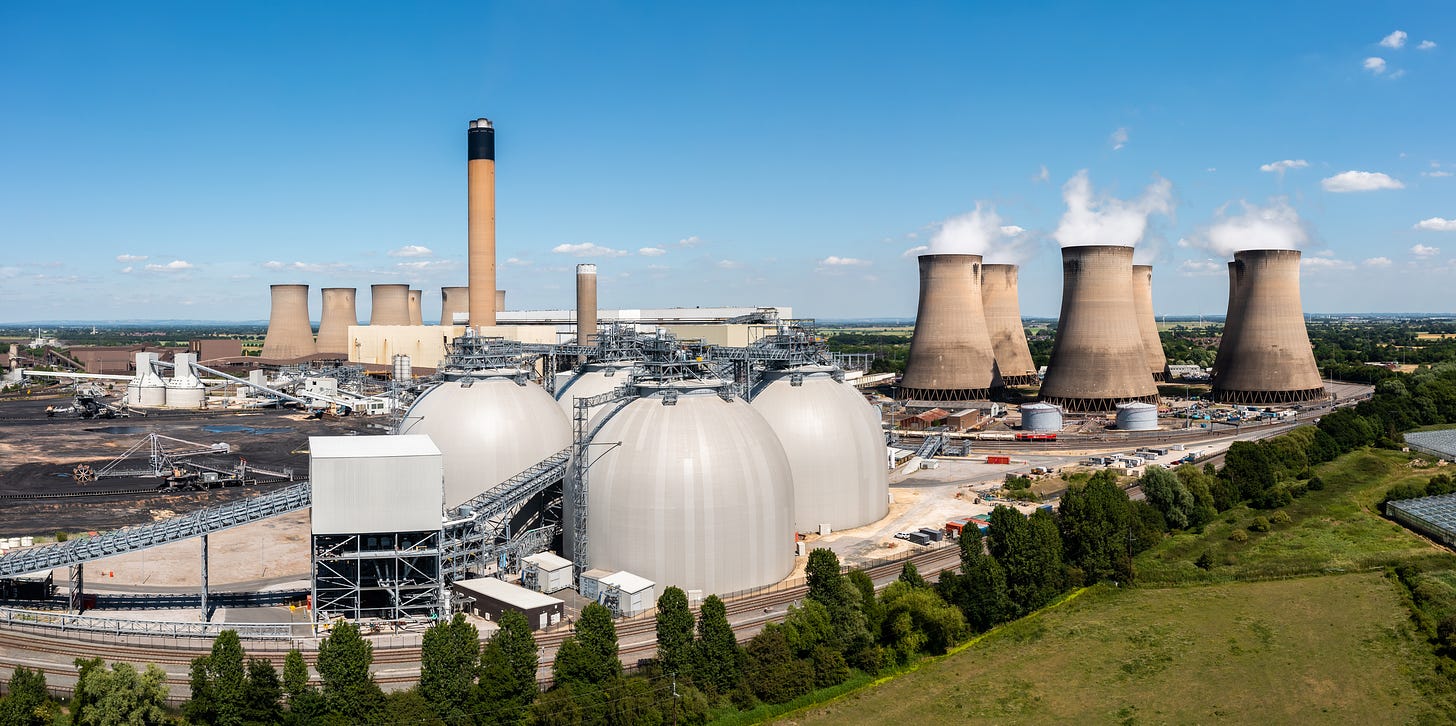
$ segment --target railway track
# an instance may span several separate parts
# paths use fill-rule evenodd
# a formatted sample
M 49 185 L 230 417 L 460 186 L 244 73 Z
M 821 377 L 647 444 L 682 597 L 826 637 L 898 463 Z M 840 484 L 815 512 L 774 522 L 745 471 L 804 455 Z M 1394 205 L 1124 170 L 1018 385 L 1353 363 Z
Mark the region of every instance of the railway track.
M 52 680 L 74 678 L 75 668 L 49 660 L 59 657 L 63 663 L 76 656 L 98 657 L 108 662 L 153 663 L 168 671 L 166 683 L 172 693 L 186 693 L 189 685 L 186 673 L 193 659 L 210 653 L 211 640 L 189 638 L 170 640 L 164 645 L 125 644 L 100 640 L 109 636 L 103 633 L 87 633 L 87 637 L 72 637 L 20 627 L 0 628 L 0 666 L 22 665 L 41 670 Z M 741 642 L 748 639 L 767 622 L 781 621 L 786 613 L 774 609 L 797 601 L 808 595 L 807 583 L 733 598 L 725 602 L 728 618 L 740 617 L 734 628 Z M 375 680 L 383 686 L 407 686 L 417 681 L 421 646 L 375 646 L 374 659 L 376 671 Z M 878 564 L 863 570 L 876 582 L 896 576 L 905 562 L 912 562 L 926 578 L 958 565 L 959 549 L 951 545 L 912 554 L 908 559 Z M 618 622 L 619 655 L 629 667 L 655 654 L 655 618 L 649 615 Z M 281 670 L 289 647 L 298 647 L 310 658 L 316 652 L 313 639 L 301 638 L 296 641 L 247 641 L 244 645 L 248 657 L 265 659 Z M 537 634 L 537 644 L 549 657 L 542 659 L 541 671 L 549 674 L 555 652 L 571 632 L 570 627 Z M 768 608 L 772 612 L 744 621 L 741 616 Z

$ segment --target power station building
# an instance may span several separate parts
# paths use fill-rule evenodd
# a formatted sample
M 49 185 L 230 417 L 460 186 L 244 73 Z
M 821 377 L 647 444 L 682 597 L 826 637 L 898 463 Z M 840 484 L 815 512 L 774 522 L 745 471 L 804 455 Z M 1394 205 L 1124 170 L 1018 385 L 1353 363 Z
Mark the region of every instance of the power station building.
M 1286 404 L 1323 399 L 1326 395 L 1308 336 L 1301 303 L 1299 280 L 1301 253 L 1297 250 L 1241 250 L 1230 265 L 1230 297 L 1224 332 L 1214 367 L 1212 383 L 1214 397 L 1221 401 L 1243 404 Z

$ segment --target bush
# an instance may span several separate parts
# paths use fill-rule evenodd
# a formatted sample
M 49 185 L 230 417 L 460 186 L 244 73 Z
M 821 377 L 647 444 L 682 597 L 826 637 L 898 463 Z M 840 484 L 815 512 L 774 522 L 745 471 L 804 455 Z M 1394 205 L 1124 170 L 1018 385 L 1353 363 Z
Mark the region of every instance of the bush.
M 1270 519 L 1271 523 L 1277 525 L 1285 525 L 1291 523 L 1292 520 L 1289 514 L 1283 510 L 1279 510 L 1274 512 Z
M 1322 479 L 1317 476 L 1313 476 L 1305 483 L 1309 491 L 1321 491 L 1325 489 L 1325 485 Z
M 56 542 L 63 542 L 68 541 L 69 537 L 68 533 L 61 531 L 55 531 L 55 538 Z
M 1240 543 L 1247 542 L 1249 539 L 1249 535 L 1243 530 L 1234 530 L 1230 535 L 1228 539 L 1233 542 Z
M 1288 489 L 1281 487 L 1273 487 L 1260 492 L 1251 499 L 1250 505 L 1257 509 L 1276 509 L 1293 503 L 1293 497 Z
M 1270 531 L 1270 523 L 1268 519 L 1262 516 L 1254 518 L 1248 528 L 1250 531 L 1259 532 L 1266 532 Z
M 1206 571 L 1211 569 L 1213 562 L 1212 558 L 1209 552 L 1205 551 L 1199 556 L 1195 562 L 1195 566 Z

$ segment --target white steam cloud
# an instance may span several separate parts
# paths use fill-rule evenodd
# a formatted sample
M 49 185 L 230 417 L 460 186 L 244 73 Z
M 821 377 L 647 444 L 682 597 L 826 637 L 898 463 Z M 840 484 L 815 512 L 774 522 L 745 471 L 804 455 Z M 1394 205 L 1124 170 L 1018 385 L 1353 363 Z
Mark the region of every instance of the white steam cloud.
M 1062 247 L 1094 245 L 1136 246 L 1144 237 L 1147 231 L 1149 217 L 1154 214 L 1170 215 L 1174 208 L 1171 182 L 1159 177 L 1146 188 L 1141 196 L 1132 200 L 1123 200 L 1108 196 L 1095 196 L 1086 170 L 1081 170 L 1063 186 L 1063 196 L 1067 209 L 1053 235 Z
M 926 248 L 912 248 L 912 250 L 924 249 L 925 254 L 970 254 L 981 255 L 986 263 L 1019 264 L 1027 257 L 1025 244 L 1029 235 L 1025 234 L 1026 230 L 1018 226 L 1005 223 L 992 206 L 978 201 L 973 211 L 950 218 L 941 223 Z
M 1184 246 L 1199 247 L 1226 258 L 1241 250 L 1260 249 L 1301 249 L 1309 242 L 1309 232 L 1296 211 L 1283 198 L 1273 199 L 1268 206 L 1259 206 L 1240 199 L 1238 212 L 1231 210 L 1232 203 L 1220 207 L 1213 222 L 1180 243 Z

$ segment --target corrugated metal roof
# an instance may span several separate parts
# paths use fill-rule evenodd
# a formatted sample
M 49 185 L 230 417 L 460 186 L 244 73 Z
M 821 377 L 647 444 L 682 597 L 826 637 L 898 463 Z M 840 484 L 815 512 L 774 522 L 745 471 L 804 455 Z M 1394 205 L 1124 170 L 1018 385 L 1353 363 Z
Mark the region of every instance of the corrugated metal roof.
M 454 582 L 456 586 L 475 594 L 486 597 L 523 609 L 531 609 L 563 603 L 565 601 L 495 578 L 476 578 Z
M 620 571 L 599 579 L 602 584 L 612 586 L 631 594 L 635 594 L 655 587 L 655 583 L 642 577 L 626 571 Z
M 543 552 L 523 558 L 524 562 L 534 564 L 546 571 L 554 571 L 573 566 L 573 562 L 550 552 Z

